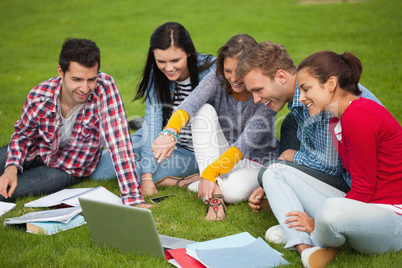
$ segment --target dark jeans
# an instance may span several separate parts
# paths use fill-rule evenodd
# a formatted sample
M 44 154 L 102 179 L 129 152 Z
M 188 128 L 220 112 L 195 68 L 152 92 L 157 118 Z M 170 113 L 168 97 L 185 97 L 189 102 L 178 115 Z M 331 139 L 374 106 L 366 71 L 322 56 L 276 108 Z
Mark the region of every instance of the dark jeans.
M 350 192 L 350 188 L 349 186 L 344 179 L 343 176 L 333 176 L 323 172 L 313 169 L 309 168 L 309 167 L 292 162 L 285 161 L 281 160 L 277 159 L 279 160 L 272 160 L 264 164 L 263 168 L 260 171 L 258 177 L 258 181 L 261 187 L 262 187 L 262 176 L 265 171 L 270 165 L 275 164 L 282 164 L 290 166 L 299 170 L 333 187 L 346 193 Z M 279 165 L 278 166 L 280 169 Z
M 300 148 L 300 141 L 297 137 L 298 122 L 293 114 L 294 113 L 289 112 L 285 117 L 283 121 L 282 120 L 281 131 L 281 136 L 279 146 L 279 155 L 281 155 L 285 150 L 290 149 L 299 150 Z
M 15 199 L 17 197 L 23 197 L 31 195 L 45 194 L 49 194 L 63 189 L 83 181 L 83 178 L 73 176 L 60 169 L 47 167 L 43 162 L 39 156 L 34 159 L 23 164 L 23 174 L 18 173 L 18 183 L 11 199 Z M 0 147 L 0 175 L 3 175 L 6 158 L 7 148 L 9 146 Z M 0 201 L 10 200 L 0 196 Z

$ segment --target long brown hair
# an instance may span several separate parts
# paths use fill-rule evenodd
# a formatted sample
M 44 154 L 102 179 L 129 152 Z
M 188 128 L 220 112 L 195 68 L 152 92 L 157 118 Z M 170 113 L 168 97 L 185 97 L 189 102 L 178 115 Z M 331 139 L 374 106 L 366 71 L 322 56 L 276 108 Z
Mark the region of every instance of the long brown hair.
M 224 63 L 225 58 L 230 57 L 236 58 L 240 61 L 253 47 L 257 45 L 257 42 L 250 35 L 246 34 L 240 34 L 235 36 L 234 36 L 224 45 L 218 49 L 218 54 L 216 62 L 216 74 L 219 78 L 222 84 L 225 88 L 226 93 L 231 94 L 232 90 L 230 83 L 224 78 L 224 66 L 223 61 Z

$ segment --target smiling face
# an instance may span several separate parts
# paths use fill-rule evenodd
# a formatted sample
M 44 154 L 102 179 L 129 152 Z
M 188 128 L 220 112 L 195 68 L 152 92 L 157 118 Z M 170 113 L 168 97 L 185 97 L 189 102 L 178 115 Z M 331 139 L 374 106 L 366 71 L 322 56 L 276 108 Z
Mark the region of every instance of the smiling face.
M 182 81 L 188 78 L 190 74 L 189 73 L 187 62 L 188 55 L 186 53 L 183 49 L 175 47 L 176 46 L 172 46 L 165 50 L 157 49 L 153 51 L 155 59 L 157 66 L 166 76 L 170 81 Z
M 68 69 L 64 74 L 59 64 L 58 68 L 57 66 L 58 73 L 62 79 L 62 87 L 60 96 L 60 100 L 61 104 L 65 105 L 71 108 L 83 103 L 86 101 L 95 88 L 97 83 L 98 67 L 98 63 L 94 66 L 89 68 L 83 66 L 76 62 L 71 61 Z
M 286 89 L 277 81 L 277 78 L 273 79 L 265 75 L 258 69 L 254 69 L 247 73 L 244 77 L 244 82 L 246 86 L 248 91 L 252 93 L 255 103 L 262 103 L 266 105 L 276 112 L 280 111 L 288 100 L 289 102 Z
M 226 57 L 223 61 L 223 66 L 225 79 L 229 82 L 233 91 L 239 94 L 244 93 L 249 93 L 246 91 L 246 87 L 242 78 L 238 77 L 236 74 L 236 69 L 239 61 L 237 58 L 231 57 Z
M 325 110 L 326 106 L 331 104 L 333 94 L 330 93 L 329 88 L 329 79 L 325 84 L 320 84 L 318 79 L 310 75 L 307 69 L 303 69 L 298 72 L 297 77 L 297 85 L 300 90 L 300 94 L 299 101 L 300 102 L 306 105 L 308 109 L 311 116 L 316 115 Z

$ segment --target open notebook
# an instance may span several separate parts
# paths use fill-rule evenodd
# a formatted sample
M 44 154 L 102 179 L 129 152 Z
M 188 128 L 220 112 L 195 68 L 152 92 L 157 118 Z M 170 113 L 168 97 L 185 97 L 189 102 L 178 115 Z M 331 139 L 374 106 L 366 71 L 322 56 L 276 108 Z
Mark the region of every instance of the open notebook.
M 151 211 L 147 209 L 122 205 L 107 203 L 90 199 L 79 197 L 79 201 L 93 241 L 97 246 L 114 246 L 124 251 L 128 252 L 143 253 L 164 258 L 166 249 L 184 248 L 188 244 L 196 243 L 194 241 L 187 240 L 158 234 L 154 219 Z

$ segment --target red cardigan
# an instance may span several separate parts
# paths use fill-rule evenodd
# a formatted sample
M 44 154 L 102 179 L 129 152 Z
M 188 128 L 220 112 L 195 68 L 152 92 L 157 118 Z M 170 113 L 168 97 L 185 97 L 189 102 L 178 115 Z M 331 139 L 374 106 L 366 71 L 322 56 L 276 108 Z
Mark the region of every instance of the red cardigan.
M 334 117 L 330 123 L 330 130 L 334 144 L 342 161 L 344 168 L 351 174 L 352 186 L 350 191 L 345 197 L 368 203 L 394 204 L 402 204 L 402 127 L 394 117 L 382 106 L 371 100 L 361 98 L 352 102 L 341 117 L 341 133 L 335 133 L 334 129 L 340 119 Z M 336 134 L 340 134 L 337 139 Z

